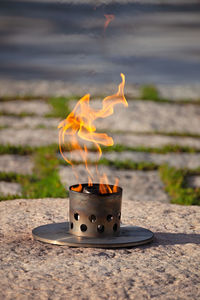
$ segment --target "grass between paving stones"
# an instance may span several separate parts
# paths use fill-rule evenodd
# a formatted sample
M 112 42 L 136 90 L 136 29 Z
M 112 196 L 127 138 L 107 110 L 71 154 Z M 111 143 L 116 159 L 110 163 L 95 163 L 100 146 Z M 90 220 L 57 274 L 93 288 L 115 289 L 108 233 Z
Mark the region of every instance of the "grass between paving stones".
M 143 100 L 147 100 L 160 101 L 161 99 L 159 93 L 157 89 L 154 85 L 143 85 L 145 86 L 141 86 L 140 91 L 142 101 Z
M 171 203 L 185 205 L 200 205 L 200 189 L 198 188 L 195 189 L 187 187 L 187 178 L 188 176 L 200 174 L 200 168 L 195 170 L 179 169 L 174 168 L 167 165 L 163 165 L 159 166 L 153 163 L 143 162 L 138 163 L 130 160 L 118 161 L 110 161 L 104 158 L 99 161 L 98 165 L 104 165 L 114 167 L 117 169 L 135 170 L 148 171 L 154 170 L 158 170 L 161 178 L 164 183 L 166 192 L 170 195 L 171 199 Z M 61 164 L 66 165 L 66 163 L 61 162 Z M 79 164 L 78 162 L 74 162 L 74 164 Z M 93 164 L 95 163 L 90 163 Z
M 166 192 L 170 195 L 171 199 L 171 203 L 177 204 L 192 205 L 200 205 L 200 188 L 192 189 L 194 188 L 187 187 L 187 177 L 189 176 L 196 175 L 200 175 L 200 169 L 193 170 L 187 170 L 185 169 L 179 170 L 175 168 L 167 166 L 168 165 L 162 165 L 164 166 L 160 166 L 159 170 L 161 178 L 165 184 L 165 188 Z
M 0 155 L 7 154 L 12 154 L 25 155 L 29 155 L 35 152 L 36 150 L 36 148 L 29 146 L 19 146 L 21 145 L 17 146 L 11 145 L 7 144 L 9 145 L 0 145 Z
M 112 151 L 118 152 L 129 151 L 138 152 L 155 153 L 159 154 L 176 153 L 199 153 L 200 151 L 200 149 L 198 149 L 193 147 L 176 145 L 167 145 L 160 147 L 146 147 L 142 146 L 138 147 L 133 147 L 127 146 L 120 144 L 115 144 L 114 146 L 108 147 L 102 147 L 103 152 L 114 152 Z M 94 149 L 95 148 L 91 149 L 94 150 Z
M 148 100 L 157 102 L 161 102 L 175 104 L 192 104 L 199 105 L 200 103 L 200 99 L 194 100 L 185 99 L 175 100 L 172 101 L 172 100 L 161 97 L 159 92 L 155 85 L 142 85 L 140 89 L 140 100 Z
M 22 187 L 22 196 L 17 196 L 14 198 L 47 198 L 45 197 L 60 198 L 58 197 L 64 198 L 68 196 L 68 194 L 63 185 L 61 184 L 58 172 L 58 167 L 59 163 L 56 154 L 58 150 L 57 146 L 54 145 L 50 147 L 41 147 L 37 149 L 34 149 L 34 155 L 32 150 L 28 149 L 28 153 L 26 148 L 23 152 L 20 147 L 17 154 L 29 154 L 32 153 L 34 160 L 35 165 L 32 175 L 22 175 L 18 174 L 1 172 L 0 175 L 0 180 L 3 181 L 15 182 L 19 183 Z M 8 197 L 2 196 L 1 195 L 0 200 L 4 200 L 13 199 L 13 196 L 6 196 Z M 15 149 L 11 149 L 12 155 L 14 150 L 16 151 L 17 146 Z
M 4 172 L 0 172 L 0 181 L 12 182 L 16 182 L 22 185 L 23 185 L 24 180 L 27 180 L 28 177 L 30 181 L 31 180 L 31 176 L 29 175 L 23 175 L 10 172 L 8 173 Z M 9 194 L 5 196 L 4 195 L 0 195 L 0 201 L 5 200 L 10 200 L 14 199 L 25 198 L 25 195 L 23 198 L 22 195 L 17 195 L 19 194 L 13 195 L 9 195 Z
M 0 154 L 33 155 L 35 163 L 34 171 L 32 175 L 23 175 L 12 173 L 0 172 L 0 181 L 18 182 L 22 187 L 22 196 L 17 195 L 15 196 L 1 196 L 0 200 L 19 198 L 31 198 L 60 197 L 64 198 L 67 197 L 67 192 L 60 181 L 58 170 L 59 165 L 66 165 L 65 161 L 58 158 L 58 146 L 54 144 L 50 146 L 36 148 L 28 146 L 24 147 L 20 146 L 0 146 Z M 145 162 L 134 162 L 130 160 L 118 161 L 109 161 L 108 159 L 102 158 L 99 162 L 99 164 L 115 167 L 117 169 L 141 170 L 146 171 L 155 170 L 159 170 L 162 179 L 165 185 L 165 189 L 169 194 L 171 198 L 171 202 L 174 203 L 190 205 L 200 205 L 200 189 L 187 188 L 186 177 L 195 174 L 200 174 L 200 168 L 195 170 L 178 170 L 167 165 L 159 166 L 153 163 Z M 116 145 L 115 151 L 124 151 L 124 148 L 120 145 Z M 150 149 L 142 149 L 146 151 Z
M 74 96 L 70 97 L 52 97 L 47 100 L 48 102 L 52 107 L 53 111 L 45 116 L 48 117 L 57 117 L 63 119 L 65 119 L 70 112 L 69 105 L 69 101 L 74 100 L 78 100 L 81 98 L 78 96 Z
M 65 198 L 67 195 L 66 191 L 62 184 L 61 184 L 58 172 L 58 161 L 56 157 L 56 153 L 53 148 L 45 147 L 37 150 L 34 156 L 34 161 L 35 163 L 33 175 L 33 180 L 28 180 L 23 183 L 23 193 L 29 198 L 41 198 L 50 197 L 59 198 L 57 197 Z

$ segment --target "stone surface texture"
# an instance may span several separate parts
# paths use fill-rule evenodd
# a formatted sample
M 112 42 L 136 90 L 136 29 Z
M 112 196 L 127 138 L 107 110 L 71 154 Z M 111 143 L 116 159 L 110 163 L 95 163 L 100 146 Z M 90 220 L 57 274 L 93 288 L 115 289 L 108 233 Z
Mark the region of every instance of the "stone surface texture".
M 11 127 L 13 127 L 17 129 L 22 128 L 29 128 L 48 127 L 57 127 L 60 121 L 59 119 L 53 118 L 46 118 L 38 116 L 29 116 L 25 117 L 9 116 L 0 116 L 0 126 Z
M 171 153 L 161 154 L 145 152 L 138 152 L 130 151 L 116 152 L 107 152 L 103 153 L 102 158 L 105 158 L 111 161 L 122 161 L 129 160 L 135 162 L 145 162 L 154 163 L 158 165 L 164 164 L 168 164 L 171 166 L 178 168 L 188 168 L 192 169 L 200 167 L 200 153 Z M 81 156 L 79 151 L 74 151 L 70 153 L 68 152 L 64 152 L 64 156 L 68 157 L 74 161 L 84 163 L 84 161 Z M 88 152 L 87 157 L 92 162 L 98 161 L 98 153 L 94 152 Z
M 150 171 L 146 172 L 142 171 L 122 170 L 116 170 L 116 169 L 104 166 L 99 166 L 98 170 L 101 175 L 105 173 L 108 177 L 109 182 L 114 185 L 115 181 L 115 177 L 119 179 L 119 185 L 123 187 L 123 194 L 125 199 L 133 200 L 138 201 L 156 201 L 156 199 L 162 202 L 169 202 L 168 195 L 164 192 L 164 188 L 163 184 L 160 179 L 157 171 Z M 77 184 L 77 179 L 73 175 L 71 167 L 60 167 L 59 175 L 63 184 L 68 189 L 69 185 Z M 85 169 L 84 165 L 79 165 L 74 167 L 76 172 L 79 176 L 80 183 L 88 182 L 88 174 Z M 99 182 L 99 178 L 96 174 L 96 170 L 95 166 L 90 166 L 89 170 L 93 174 L 94 182 Z
M 129 159 L 135 162 L 152 162 L 158 165 L 164 164 L 166 163 L 170 165 L 171 166 L 178 168 L 191 168 L 189 169 L 198 168 L 200 165 L 200 154 L 198 153 L 194 154 L 186 153 L 172 153 L 162 154 L 139 152 L 133 152 L 128 151 L 124 152 L 114 152 L 104 153 L 104 157 L 112 161 L 116 160 L 120 160 L 123 161 L 127 159 Z
M 183 105 L 177 104 L 163 103 L 159 103 L 148 101 L 129 101 L 129 107 L 127 108 L 122 105 L 116 105 L 114 109 L 114 114 L 109 117 L 105 119 L 99 119 L 95 121 L 96 127 L 100 130 L 124 131 L 127 132 L 131 131 L 136 132 L 149 132 L 158 131 L 167 133 L 172 132 L 200 134 L 200 106 L 196 105 L 188 104 Z M 98 101 L 94 101 L 90 104 L 95 108 L 101 107 L 101 103 Z M 74 107 L 75 103 L 73 100 L 70 104 L 71 109 Z
M 200 138 L 182 137 L 174 136 L 154 135 L 156 134 L 149 135 L 141 134 L 143 135 L 128 134 L 124 133 L 120 134 L 121 133 L 115 134 L 111 133 L 110 135 L 113 139 L 115 144 L 121 144 L 126 146 L 135 147 L 161 147 L 169 145 L 173 145 L 186 146 L 195 148 L 200 149 Z
M 15 100 L 13 101 L 4 101 L 0 102 L 0 111 L 4 113 L 13 114 L 18 114 L 25 113 L 34 114 L 42 116 L 51 112 L 51 108 L 46 102 L 39 100 L 31 100 L 27 101 L 21 100 Z
M 79 84 L 74 84 L 67 82 L 56 80 L 52 81 L 44 80 L 31 80 L 27 81 L 23 80 L 0 79 L 0 96 L 17 96 L 32 95 L 36 97 L 41 96 L 68 96 L 80 94 L 78 95 L 82 96 L 88 92 L 88 86 Z M 177 84 L 167 85 L 158 85 L 156 86 L 159 92 L 160 96 L 164 98 L 172 101 L 177 100 L 189 100 L 198 101 L 200 97 L 200 85 L 198 84 L 175 85 Z M 115 93 L 115 91 L 112 84 L 102 85 L 94 85 L 90 86 L 89 90 L 91 95 L 101 95 L 102 93 L 106 95 L 110 94 Z M 129 97 L 139 98 L 141 94 L 139 85 L 131 84 L 126 84 L 125 88 L 125 92 Z M 172 0 L 173 4 L 175 2 Z
M 14 145 L 20 145 L 24 146 L 28 145 L 33 146 L 43 146 L 48 145 L 54 143 L 58 143 L 58 130 L 40 128 L 36 130 L 32 130 L 31 128 L 18 129 L 14 130 L 10 128 L 6 128 L 6 129 L 1 130 L 0 140 L 0 144 L 7 145 L 5 144 Z
M 155 234 L 155 240 L 149 245 L 126 249 L 106 249 L 72 248 L 41 243 L 33 240 L 31 236 L 31 231 L 34 227 L 54 222 L 62 222 L 68 219 L 68 199 L 55 199 L 19 200 L 0 202 L 1 221 L 0 236 L 0 248 L 1 266 L 0 270 L 1 286 L 1 298 L 6 300 L 15 299 L 21 300 L 26 299 L 116 299 L 181 299 L 185 300 L 192 299 L 196 300 L 200 298 L 200 275 L 199 268 L 200 260 L 199 253 L 200 233 L 199 229 L 200 215 L 200 208 L 192 206 L 187 207 L 156 202 L 140 201 L 129 201 L 124 197 L 122 212 L 122 222 L 126 224 L 142 226 L 152 230 Z
M 16 117 L 11 117 L 4 116 L 0 118 L 0 126 L 6 126 L 13 127 L 16 129 L 6 128 L 1 130 L 0 141 L 1 144 L 20 145 L 26 145 L 37 146 L 47 145 L 53 143 L 58 143 L 58 129 L 54 129 L 53 127 L 57 127 L 60 119 L 48 118 L 49 119 L 30 117 L 26 117 L 21 119 Z M 113 138 L 115 144 L 121 144 L 126 146 L 135 147 L 161 147 L 169 145 L 175 145 L 192 147 L 200 150 L 200 138 L 182 137 L 177 137 L 157 135 L 140 135 L 123 133 L 121 134 L 110 133 L 109 135 Z M 49 128 L 38 128 L 44 126 Z M 91 142 L 90 145 L 87 146 L 91 146 Z
M 0 172 L 5 172 L 9 173 L 9 172 L 21 174 L 31 174 L 32 172 L 33 167 L 33 163 L 30 157 L 26 156 L 14 155 L 4 154 L 6 155 L 0 155 Z
M 1 196 L 14 195 L 21 195 L 21 188 L 20 184 L 11 182 L 0 181 L 0 194 Z
M 187 182 L 189 186 L 189 187 L 196 188 L 200 188 L 200 176 L 198 175 L 193 175 L 195 176 L 190 176 L 187 181 Z

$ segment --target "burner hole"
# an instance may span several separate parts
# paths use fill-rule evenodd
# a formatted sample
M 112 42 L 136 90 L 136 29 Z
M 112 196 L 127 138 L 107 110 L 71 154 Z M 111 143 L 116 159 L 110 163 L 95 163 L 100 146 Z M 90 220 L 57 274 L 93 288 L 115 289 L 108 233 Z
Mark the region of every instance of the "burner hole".
M 104 225 L 99 225 L 97 226 L 97 230 L 99 233 L 103 233 L 104 231 Z
M 95 223 L 96 221 L 96 216 L 95 215 L 91 215 L 90 214 L 89 219 L 91 223 Z
M 113 225 L 113 231 L 115 231 L 116 233 L 118 226 L 116 223 Z
M 119 211 L 118 216 L 119 221 L 121 218 L 121 213 Z
M 74 219 L 78 221 L 80 218 L 79 214 L 78 213 L 74 213 Z
M 111 215 L 107 215 L 107 221 L 109 222 L 113 220 L 113 216 Z
M 83 232 L 87 231 L 87 226 L 84 224 L 83 223 L 80 227 L 81 231 Z
M 73 223 L 72 221 L 70 227 L 71 225 L 71 229 L 73 229 Z

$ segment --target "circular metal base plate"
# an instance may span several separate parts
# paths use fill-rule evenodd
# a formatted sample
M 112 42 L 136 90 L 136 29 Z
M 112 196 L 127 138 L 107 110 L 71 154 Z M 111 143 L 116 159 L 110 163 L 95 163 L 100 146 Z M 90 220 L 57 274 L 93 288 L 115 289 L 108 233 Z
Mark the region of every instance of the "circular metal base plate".
M 47 243 L 70 246 L 75 247 L 80 247 L 103 248 L 118 248 L 135 246 L 145 244 L 151 242 L 153 239 L 153 233 L 150 231 L 144 228 L 133 226 L 120 226 L 120 232 L 119 236 L 114 237 L 98 238 L 80 237 L 73 235 L 69 233 L 69 222 L 64 222 L 62 223 L 54 223 L 40 226 L 32 230 L 33 237 L 37 240 Z

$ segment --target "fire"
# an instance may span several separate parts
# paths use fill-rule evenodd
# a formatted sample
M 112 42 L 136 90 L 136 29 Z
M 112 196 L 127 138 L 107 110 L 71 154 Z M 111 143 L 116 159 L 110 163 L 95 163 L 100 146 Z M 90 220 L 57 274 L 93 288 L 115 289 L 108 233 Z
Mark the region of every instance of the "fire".
M 110 23 L 110 22 L 114 20 L 115 16 L 112 14 L 105 14 L 104 16 L 106 19 L 104 25 L 104 32 L 108 26 Z
M 75 167 L 73 163 L 72 156 L 66 157 L 62 150 L 62 146 L 65 142 L 65 138 L 67 137 L 67 143 L 71 154 L 75 149 L 79 153 L 81 158 L 84 162 L 88 175 L 88 185 L 92 187 L 93 181 L 93 175 L 90 171 L 88 164 L 88 149 L 86 145 L 89 142 L 96 147 L 98 154 L 98 160 L 101 158 L 102 152 L 100 145 L 107 146 L 112 146 L 114 143 L 112 138 L 105 133 L 100 133 L 96 132 L 96 128 L 94 124 L 94 121 L 99 118 L 105 118 L 113 114 L 114 110 L 114 106 L 117 104 L 122 104 L 127 107 L 128 104 L 124 95 L 125 77 L 121 72 L 121 77 L 122 81 L 118 87 L 118 91 L 115 95 L 107 96 L 102 102 L 102 108 L 98 110 L 94 109 L 90 106 L 90 94 L 87 94 L 80 99 L 77 103 L 72 111 L 67 117 L 67 118 L 60 123 L 58 127 L 59 129 L 59 146 L 60 152 L 65 161 L 71 165 L 75 175 L 78 181 L 78 175 L 75 171 Z M 117 191 L 117 186 L 118 182 L 117 179 L 112 191 L 108 181 L 106 174 L 100 176 L 96 165 L 96 171 L 100 181 L 100 186 L 99 190 L 101 194 L 108 193 L 112 193 Z M 77 191 L 82 191 L 82 185 L 80 184 L 74 189 Z M 84 142 L 84 146 L 81 146 L 80 141 Z

